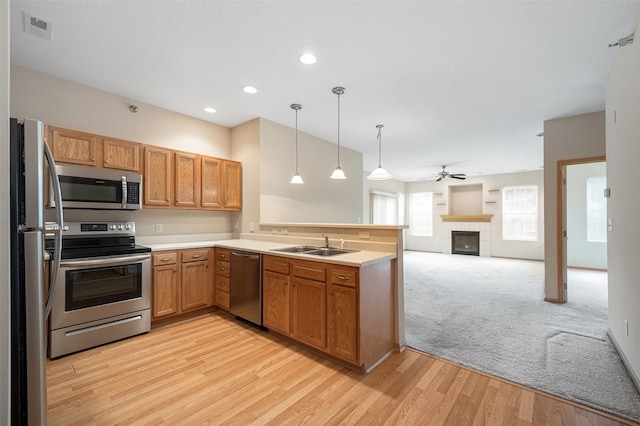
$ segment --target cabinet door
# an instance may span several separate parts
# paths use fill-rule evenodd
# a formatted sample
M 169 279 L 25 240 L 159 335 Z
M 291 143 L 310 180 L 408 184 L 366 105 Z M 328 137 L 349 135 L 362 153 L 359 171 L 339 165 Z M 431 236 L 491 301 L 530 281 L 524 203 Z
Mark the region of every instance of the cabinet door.
M 342 286 L 331 283 L 329 286 L 327 317 L 328 323 L 328 350 L 331 354 L 352 362 L 357 363 L 358 359 L 358 336 L 357 332 L 358 328 L 357 319 L 357 289 L 353 287 Z
M 179 313 L 179 302 L 177 264 L 170 265 L 158 266 L 153 268 L 153 306 L 152 313 L 154 319 L 172 315 Z
M 144 204 L 155 206 L 169 206 L 171 197 L 171 151 L 163 149 L 150 147 L 145 147 L 144 178 Z
M 190 262 L 181 264 L 181 305 L 182 311 L 186 311 L 209 306 L 211 300 L 212 282 L 210 270 L 208 267 L 208 261 L 200 261 L 196 262 Z
M 242 206 L 242 169 L 241 164 L 236 162 L 224 161 L 224 208 L 232 210 L 240 210 Z
M 326 348 L 326 287 L 324 282 L 314 281 L 302 278 L 294 277 L 291 284 L 292 292 L 292 334 L 296 339 L 323 350 Z
M 263 325 L 268 328 L 278 331 L 285 334 L 289 334 L 290 328 L 290 314 L 289 277 L 286 275 L 265 271 L 263 274 Z
M 197 202 L 199 182 L 197 161 L 198 156 L 193 154 L 181 153 L 175 152 L 175 171 L 174 175 L 175 183 L 175 206 L 197 207 Z
M 138 172 L 140 170 L 139 157 L 139 144 L 132 142 L 103 138 L 103 166 L 106 168 L 110 168 L 122 170 L 126 170 Z
M 222 179 L 222 162 L 220 159 L 209 157 L 201 157 L 201 206 L 209 208 L 223 208 L 221 198 L 223 194 L 221 189 Z
M 64 129 L 52 128 L 51 133 L 53 156 L 56 162 L 60 162 L 83 165 L 97 166 L 96 155 L 98 141 L 95 135 Z

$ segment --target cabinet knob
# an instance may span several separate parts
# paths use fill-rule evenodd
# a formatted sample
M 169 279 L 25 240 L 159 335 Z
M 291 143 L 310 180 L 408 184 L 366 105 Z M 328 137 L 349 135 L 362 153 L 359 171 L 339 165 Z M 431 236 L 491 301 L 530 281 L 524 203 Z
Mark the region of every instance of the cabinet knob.
M 294 280 L 292 283 L 293 288 L 294 287 L 296 286 L 296 282 Z
M 95 158 L 91 158 L 91 161 L 96 161 L 96 159 Z
M 227 256 L 224 254 L 220 254 L 219 256 L 220 258 L 224 258 Z
M 332 290 L 330 290 L 330 295 L 333 295 L 334 293 L 334 291 Z
M 220 267 L 219 270 L 224 271 L 225 269 L 225 267 Z
M 109 161 L 105 159 L 104 162 L 106 164 L 110 163 L 109 162 Z
M 173 272 L 177 272 L 177 269 L 175 268 L 174 267 Z
M 286 280 L 283 281 L 284 285 L 288 285 L 288 281 Z
M 224 286 L 227 284 L 225 282 L 221 282 L 220 285 L 220 286 Z

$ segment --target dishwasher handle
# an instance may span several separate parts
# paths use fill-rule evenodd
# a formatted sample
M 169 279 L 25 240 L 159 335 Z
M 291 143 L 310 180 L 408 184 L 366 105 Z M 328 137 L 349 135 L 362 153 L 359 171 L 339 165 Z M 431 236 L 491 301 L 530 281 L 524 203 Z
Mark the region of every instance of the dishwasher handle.
M 243 253 L 233 251 L 230 253 L 234 256 L 252 259 L 254 260 L 258 260 L 260 259 L 260 255 L 259 254 L 255 254 Z

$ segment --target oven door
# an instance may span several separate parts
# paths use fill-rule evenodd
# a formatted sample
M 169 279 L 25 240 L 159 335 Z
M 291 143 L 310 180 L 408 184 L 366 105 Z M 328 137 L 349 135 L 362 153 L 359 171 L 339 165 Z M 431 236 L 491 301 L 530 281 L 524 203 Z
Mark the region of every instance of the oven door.
M 58 280 L 58 284 L 51 311 L 50 324 L 51 330 L 109 318 L 124 314 L 150 309 L 150 254 L 139 254 L 66 260 L 62 261 Z

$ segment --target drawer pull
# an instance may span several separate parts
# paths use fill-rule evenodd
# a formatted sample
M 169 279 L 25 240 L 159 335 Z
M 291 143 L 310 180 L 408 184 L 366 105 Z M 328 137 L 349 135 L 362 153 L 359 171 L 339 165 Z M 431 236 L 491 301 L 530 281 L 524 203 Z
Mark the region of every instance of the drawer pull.
M 225 282 L 221 282 L 220 285 L 220 286 L 224 286 L 227 284 Z
M 164 262 L 166 261 L 170 261 L 171 259 L 171 257 L 165 257 L 160 260 Z
M 177 272 L 177 269 L 175 268 L 174 267 L 173 272 Z
M 336 278 L 337 278 L 344 281 L 348 280 L 350 278 L 349 276 L 341 275 L 337 275 Z
M 219 301 L 223 302 L 224 300 L 225 302 L 225 298 L 223 297 L 219 297 Z
M 286 280 L 283 281 L 284 285 L 288 285 L 288 281 Z
M 220 254 L 219 257 L 224 258 L 227 256 L 224 254 Z
M 219 267 L 219 270 L 224 271 L 225 269 L 225 267 Z
M 190 256 L 194 259 L 200 258 L 202 256 L 198 254 Z
M 334 291 L 332 290 L 330 290 L 330 295 L 333 295 L 334 293 Z

